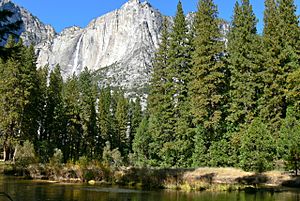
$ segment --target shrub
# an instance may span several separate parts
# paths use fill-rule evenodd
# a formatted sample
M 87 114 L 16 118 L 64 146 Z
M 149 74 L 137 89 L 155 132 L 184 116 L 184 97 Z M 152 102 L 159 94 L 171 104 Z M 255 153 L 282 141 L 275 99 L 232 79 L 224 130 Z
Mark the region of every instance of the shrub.
M 52 157 L 50 159 L 50 165 L 53 166 L 60 166 L 62 164 L 63 158 L 63 154 L 61 150 L 56 148 L 54 151 L 54 153 Z
M 103 161 L 104 163 L 109 165 L 112 168 L 118 168 L 122 166 L 123 164 L 123 159 L 119 150 L 117 149 L 115 149 L 111 150 L 110 144 L 111 143 L 107 142 L 105 148 L 104 146 L 103 155 Z
M 16 146 L 16 150 L 14 160 L 15 158 L 15 165 L 18 167 L 16 168 L 26 169 L 31 164 L 33 164 L 37 162 L 35 152 L 34 147 L 32 143 L 28 141 L 25 141 L 23 145 L 18 145 Z

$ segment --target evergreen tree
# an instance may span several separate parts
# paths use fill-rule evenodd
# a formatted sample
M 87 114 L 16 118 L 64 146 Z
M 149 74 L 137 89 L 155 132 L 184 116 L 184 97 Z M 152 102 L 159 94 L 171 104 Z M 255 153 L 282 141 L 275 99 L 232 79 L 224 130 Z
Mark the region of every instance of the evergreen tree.
M 279 159 L 283 159 L 286 163 L 286 169 L 291 170 L 295 170 L 296 176 L 300 165 L 300 138 L 299 134 L 300 130 L 300 123 L 298 115 L 295 111 L 293 107 L 289 107 L 287 110 L 287 115 L 285 119 L 281 121 L 283 121 L 280 129 L 280 137 L 278 141 L 277 147 L 278 151 Z
M 37 72 L 36 67 L 36 59 L 33 45 L 29 47 L 24 47 L 22 53 L 22 74 L 23 74 L 21 83 L 23 92 L 25 95 L 27 92 L 27 103 L 24 109 L 22 121 L 21 123 L 22 137 L 25 140 L 30 140 L 36 142 L 38 138 L 38 131 L 39 127 L 38 120 L 39 120 L 38 107 L 37 107 L 39 99 L 39 85 Z
M 101 146 L 103 147 L 104 145 L 104 143 L 108 142 L 112 143 L 112 124 L 111 103 L 111 91 L 110 87 L 102 89 L 101 89 L 99 97 L 98 108 L 98 126 L 100 131 L 101 137 L 101 138 L 103 142 Z
M 258 106 L 258 101 L 262 95 L 263 85 L 261 74 L 263 70 L 261 66 L 261 42 L 260 38 L 256 33 L 256 23 L 257 21 L 250 4 L 249 0 L 242 0 L 241 5 L 237 2 L 235 6 L 232 28 L 229 34 L 228 45 L 228 52 L 229 54 L 227 62 L 228 62 L 231 75 L 230 88 L 230 92 L 229 115 L 227 119 L 231 124 L 231 128 L 234 129 L 245 123 L 251 123 L 254 117 L 259 115 Z
M 194 49 L 192 60 L 191 80 L 189 86 L 189 94 L 191 102 L 191 112 L 193 115 L 193 122 L 195 126 L 203 126 L 203 132 L 197 132 L 197 134 L 201 134 L 205 136 L 198 136 L 197 139 L 205 138 L 206 149 L 208 149 L 211 141 L 220 140 L 224 131 L 226 96 L 228 88 L 228 78 L 226 74 L 228 73 L 222 60 L 221 56 L 225 51 L 225 44 L 221 39 L 222 35 L 220 31 L 217 7 L 212 0 L 199 0 L 198 11 L 196 14 L 195 25 Z M 204 146 L 203 144 L 198 146 Z
M 128 100 L 124 97 L 124 92 L 120 91 L 116 92 L 115 92 L 114 96 L 117 104 L 116 106 L 116 110 L 114 115 L 116 123 L 115 141 L 115 145 L 120 151 L 123 156 L 129 153 L 129 148 L 127 132 L 128 130 Z
M 0 93 L 1 100 L 0 107 L 1 114 L 0 121 L 0 129 L 2 132 L 2 136 L 4 144 L 4 149 L 6 153 L 5 159 L 12 159 L 11 141 L 15 138 L 24 137 L 24 133 L 31 131 L 34 134 L 36 130 L 31 130 L 28 122 L 35 118 L 27 113 L 27 108 L 32 106 L 36 102 L 34 101 L 36 94 L 33 92 L 36 91 L 36 86 L 34 82 L 36 81 L 36 71 L 35 67 L 33 49 L 24 47 L 21 39 L 16 45 L 12 38 L 9 38 L 6 48 L 12 49 L 11 54 L 6 61 L 1 60 L 0 81 L 1 86 Z
M 193 161 L 192 166 L 195 167 L 203 167 L 208 165 L 208 158 L 207 152 L 208 154 L 208 148 L 207 143 L 211 142 L 206 138 L 205 134 L 205 131 L 203 127 L 200 126 L 196 129 L 194 141 L 195 146 L 192 158 Z
M 37 96 L 38 102 L 36 106 L 37 114 L 38 123 L 37 121 L 38 127 L 38 140 L 34 142 L 33 142 L 36 148 L 36 152 L 40 157 L 40 162 L 44 162 L 48 160 L 47 150 L 48 152 L 47 144 L 46 127 L 47 127 L 46 116 L 47 92 L 48 87 L 47 86 L 47 82 L 49 71 L 49 70 L 48 66 L 45 66 L 38 69 L 37 70 L 37 76 L 38 90 L 38 94 Z
M 191 156 L 192 138 L 193 136 L 191 131 L 189 130 L 190 126 L 189 106 L 187 100 L 191 58 L 191 54 L 192 48 L 191 41 L 181 2 L 179 1 L 175 18 L 171 33 L 170 34 L 170 45 L 168 53 L 168 71 L 169 77 L 166 95 L 171 104 L 170 118 L 167 119 L 167 127 L 169 127 L 168 131 L 163 135 L 167 135 L 162 148 L 160 154 L 163 159 L 164 166 L 171 166 L 183 167 L 189 165 Z
M 142 109 L 141 105 L 141 101 L 139 97 L 138 96 L 134 102 L 130 102 L 130 122 L 130 127 L 129 140 L 128 145 L 129 143 L 129 147 L 130 153 L 132 150 L 132 146 L 133 140 L 136 134 L 138 128 L 143 119 Z
M 283 81 L 285 85 L 281 87 L 287 92 L 292 91 L 290 92 L 295 92 L 298 86 L 292 85 L 294 84 L 290 82 L 295 82 L 294 77 L 298 74 L 300 66 L 300 35 L 299 18 L 296 13 L 296 6 L 293 0 L 279 0 L 279 7 L 278 5 L 279 12 L 279 16 L 280 20 L 278 26 L 278 30 L 280 41 L 281 50 L 279 56 L 282 75 L 281 76 Z M 285 113 L 289 105 L 296 106 L 295 109 L 300 107 L 294 99 L 290 99 L 289 97 L 285 97 L 284 102 L 284 108 Z M 285 94 L 288 96 L 291 94 Z
M 86 68 L 79 76 L 80 102 L 80 106 L 81 110 L 80 117 L 82 122 L 83 130 L 83 135 L 84 141 L 82 141 L 82 147 L 83 155 L 89 156 L 89 157 L 93 158 L 102 153 L 98 148 L 96 151 L 96 145 L 100 139 L 100 137 L 98 134 L 97 122 L 96 109 L 96 89 L 97 89 L 96 85 L 93 81 L 91 72 Z
M 11 11 L 6 9 L 1 9 L 0 12 L 0 25 L 1 23 L 0 30 L 0 43 L 2 43 L 3 44 L 6 40 L 10 41 L 9 37 L 13 38 L 18 38 L 18 36 L 16 33 L 21 27 L 23 22 L 20 20 L 19 20 L 12 22 L 9 19 L 15 14 Z M 0 46 L 0 58 L 7 60 L 7 57 L 11 55 L 10 49 Z
M 161 37 L 159 47 L 155 55 L 153 67 L 153 72 L 150 83 L 150 90 L 148 98 L 148 109 L 150 114 L 154 114 L 161 113 L 163 107 L 167 107 L 167 103 L 166 94 L 168 85 L 171 81 L 170 75 L 168 72 L 168 62 L 169 40 L 169 33 L 168 31 L 169 27 L 167 18 L 165 17 L 163 21 Z
M 24 100 L 22 97 L 22 93 L 20 87 L 19 79 L 20 71 L 20 62 L 9 59 L 6 63 L 1 62 L 0 86 L 1 84 L 0 91 L 0 95 L 1 99 L 0 104 L 0 113 L 1 111 L 0 120 L 0 128 L 2 136 L 4 153 L 4 160 L 12 159 L 12 148 L 11 141 L 18 136 L 20 130 L 21 116 L 22 112 L 24 108 Z
M 151 144 L 151 149 L 148 151 L 154 154 L 148 154 L 152 156 L 152 163 L 159 159 L 159 153 L 164 143 L 164 142 L 168 141 L 172 131 L 174 123 L 173 114 L 172 99 L 169 93 L 170 88 L 172 85 L 172 75 L 169 68 L 169 58 L 168 54 L 169 50 L 169 33 L 168 31 L 169 27 L 167 19 L 168 18 L 164 18 L 162 30 L 161 41 L 157 52 L 154 59 L 154 66 L 153 73 L 150 84 L 150 92 L 148 98 L 148 109 L 150 117 L 148 122 L 149 126 L 147 126 L 148 130 L 147 134 L 151 135 L 153 140 Z M 135 150 L 136 153 L 139 150 Z M 147 157 L 149 160 L 151 159 Z
M 150 156 L 151 150 L 152 149 L 148 146 L 151 142 L 151 136 L 148 132 L 148 120 L 145 116 L 137 129 L 136 134 L 134 137 L 132 147 L 134 154 L 135 164 L 138 166 L 145 166 L 152 163 L 148 161 L 152 158 Z
M 65 140 L 64 138 L 65 144 L 65 145 L 62 149 L 65 160 L 70 159 L 74 161 L 78 160 L 80 155 L 80 143 L 82 139 L 83 135 L 83 131 L 81 119 L 80 115 L 81 111 L 80 105 L 78 100 L 80 100 L 80 94 L 78 78 L 74 74 L 72 77 L 68 79 L 64 85 L 63 92 L 63 96 L 66 114 L 65 113 L 67 120 L 67 135 Z
M 294 110 L 299 111 L 300 111 L 300 68 L 297 69 L 290 73 L 289 74 L 287 78 L 287 91 L 286 95 L 290 105 L 294 106 Z
M 60 70 L 60 66 L 58 65 L 50 72 L 49 85 L 47 91 L 47 96 L 45 112 L 46 117 L 45 118 L 45 124 L 44 126 L 45 132 L 43 135 L 45 138 L 44 145 L 47 158 L 53 155 L 55 147 L 60 149 L 63 145 L 62 143 L 64 135 L 66 134 L 66 123 L 64 107 L 62 94 L 63 90 L 63 81 Z
M 151 144 L 153 151 L 153 155 L 159 166 L 189 166 L 186 164 L 190 163 L 192 135 L 189 129 L 190 125 L 190 118 L 188 113 L 187 94 L 187 87 L 190 68 L 191 50 L 192 50 L 191 41 L 184 15 L 181 2 L 179 1 L 171 33 L 168 32 L 167 20 L 165 18 L 162 33 L 162 38 L 158 52 L 157 52 L 154 64 L 154 70 L 153 77 L 151 81 L 149 100 L 149 132 L 152 136 L 153 141 Z
M 264 51 L 264 56 L 265 60 L 264 65 L 266 70 L 264 74 L 264 80 L 265 84 L 264 91 L 261 101 L 261 114 L 262 118 L 268 122 L 274 129 L 278 128 L 280 120 L 283 116 L 284 98 L 284 85 L 282 78 L 280 78 L 281 70 L 279 65 L 279 58 L 280 48 L 278 31 L 279 17 L 279 13 L 276 1 L 274 0 L 266 0 L 265 2 L 264 25 L 263 37 L 264 47 L 266 51 Z
M 273 167 L 274 161 L 276 154 L 276 149 L 274 146 L 274 139 L 271 134 L 266 125 L 262 121 L 261 119 L 257 118 L 249 125 L 246 131 L 242 135 L 241 139 L 240 156 L 240 167 L 247 171 L 251 171 L 262 172 L 267 170 L 271 170 Z
M 289 103 L 294 104 L 295 100 L 292 96 L 290 100 L 288 97 L 294 95 L 293 92 L 296 86 L 294 82 L 298 82 L 294 79 L 296 76 L 292 74 L 297 74 L 297 69 L 299 69 L 299 56 L 296 55 L 299 54 L 299 37 L 300 37 L 299 33 L 298 19 L 296 15 L 296 9 L 293 1 L 279 1 L 279 6 L 275 0 L 266 0 L 264 36 L 264 46 L 266 50 L 264 55 L 265 61 L 264 63 L 266 70 L 264 77 L 265 85 L 264 95 L 262 99 L 261 109 L 262 117 L 269 122 L 271 128 L 276 131 L 280 128 L 280 123 L 282 118 L 285 118 L 287 108 Z M 290 90 L 293 93 L 289 93 Z

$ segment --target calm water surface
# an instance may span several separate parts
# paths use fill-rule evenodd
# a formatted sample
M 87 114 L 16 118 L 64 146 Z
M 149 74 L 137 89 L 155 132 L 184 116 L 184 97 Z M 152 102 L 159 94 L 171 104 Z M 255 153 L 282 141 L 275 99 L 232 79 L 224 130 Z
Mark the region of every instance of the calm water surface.
M 190 193 L 186 193 L 175 191 L 144 191 L 121 188 L 104 188 L 95 186 L 79 184 L 52 184 L 33 181 L 26 181 L 10 177 L 0 177 L 0 191 L 8 193 L 12 197 L 14 201 L 300 201 L 300 193 L 294 192 L 274 193 L 274 194 L 265 192 L 265 193 L 248 194 L 244 193 L 212 193 L 208 192 Z M 0 201 L 9 201 L 4 196 L 0 196 Z

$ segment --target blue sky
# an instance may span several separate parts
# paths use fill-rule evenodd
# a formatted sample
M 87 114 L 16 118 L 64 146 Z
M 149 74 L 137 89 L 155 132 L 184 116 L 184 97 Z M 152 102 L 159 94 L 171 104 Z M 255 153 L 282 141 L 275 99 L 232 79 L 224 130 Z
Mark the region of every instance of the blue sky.
M 36 16 L 43 22 L 52 25 L 58 33 L 64 28 L 75 25 L 82 27 L 84 27 L 94 18 L 121 7 L 127 0 L 112 0 L 108 1 L 102 0 L 64 0 L 11 0 L 14 2 L 24 7 Z M 173 16 L 176 10 L 177 0 L 148 0 L 152 5 L 166 15 Z M 219 16 L 226 20 L 231 20 L 233 8 L 236 0 L 215 0 L 215 2 L 218 6 L 219 10 Z M 264 0 L 252 0 L 251 3 L 253 6 L 254 12 L 259 20 L 258 29 L 262 31 L 263 21 Z M 198 0 L 182 0 L 183 5 L 185 12 L 196 11 Z M 295 0 L 298 8 L 298 16 L 299 14 L 300 0 Z

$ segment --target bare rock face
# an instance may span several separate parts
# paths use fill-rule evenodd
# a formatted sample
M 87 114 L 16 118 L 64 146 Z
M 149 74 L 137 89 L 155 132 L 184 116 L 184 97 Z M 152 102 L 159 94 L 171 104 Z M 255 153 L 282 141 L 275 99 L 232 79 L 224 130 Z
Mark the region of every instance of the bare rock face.
M 39 54 L 37 63 L 41 66 L 48 64 L 52 66 L 60 63 L 64 78 L 73 74 L 79 74 L 85 66 L 92 71 L 96 71 L 99 76 L 100 83 L 132 90 L 138 90 L 142 88 L 149 82 L 153 55 L 158 46 L 163 16 L 147 2 L 142 3 L 138 0 L 130 0 L 119 9 L 91 21 L 86 28 L 72 27 L 66 29 L 56 36 L 52 44 L 38 45 L 37 47 Z
M 13 16 L 9 18 L 7 23 L 13 23 L 11 22 L 21 21 L 23 22 L 19 30 L 18 30 L 14 33 L 20 35 L 26 45 L 34 44 L 38 44 L 44 41 L 46 41 L 51 42 L 54 38 L 56 34 L 54 29 L 50 25 L 46 25 L 41 22 L 38 18 L 34 16 L 29 12 L 25 9 L 16 5 L 9 0 L 0 0 L 0 10 L 6 9 L 11 11 L 15 14 Z M 3 41 L 0 45 L 4 45 L 7 41 Z

